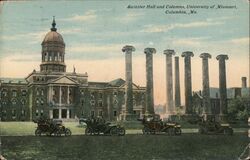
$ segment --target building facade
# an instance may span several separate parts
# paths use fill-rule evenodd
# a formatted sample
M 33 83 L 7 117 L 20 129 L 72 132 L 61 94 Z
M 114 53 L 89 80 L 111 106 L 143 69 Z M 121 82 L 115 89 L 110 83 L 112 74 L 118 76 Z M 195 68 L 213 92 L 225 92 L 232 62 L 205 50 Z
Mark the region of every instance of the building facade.
M 1 104 L 1 121 L 28 121 L 43 116 L 55 119 L 73 120 L 81 117 L 98 116 L 102 116 L 108 120 L 115 120 L 119 119 L 121 114 L 125 111 L 125 81 L 121 77 L 110 82 L 89 82 L 87 73 L 80 74 L 75 72 L 66 72 L 65 55 L 65 44 L 62 35 L 57 32 L 55 20 L 53 20 L 51 31 L 47 33 L 41 45 L 42 45 L 40 71 L 33 70 L 25 79 L 16 79 L 0 78 Z M 145 113 L 145 94 L 146 88 L 133 84 L 133 113 L 139 116 Z

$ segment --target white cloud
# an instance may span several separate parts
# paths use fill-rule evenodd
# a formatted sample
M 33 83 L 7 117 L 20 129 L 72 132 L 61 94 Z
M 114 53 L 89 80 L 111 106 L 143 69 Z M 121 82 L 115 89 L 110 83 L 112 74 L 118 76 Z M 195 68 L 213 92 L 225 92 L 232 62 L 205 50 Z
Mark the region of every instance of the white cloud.
M 86 21 L 94 20 L 98 17 L 97 16 L 94 10 L 90 10 L 88 11 L 84 14 L 83 15 L 79 15 L 77 14 L 69 18 L 60 19 L 63 21 L 81 21 L 79 22 Z
M 218 25 L 224 24 L 221 22 L 216 22 L 209 20 L 211 21 L 200 21 L 188 23 L 179 23 L 168 25 L 147 25 L 144 27 L 146 28 L 141 31 L 142 32 L 147 32 L 151 33 L 162 32 L 166 32 L 170 30 L 172 30 L 178 28 L 187 28 L 204 27 Z
M 231 42 L 235 44 L 244 45 L 249 45 L 249 37 L 244 37 L 240 38 L 232 39 Z
M 143 13 L 138 13 L 130 12 L 126 14 L 122 17 L 119 17 L 115 19 L 121 23 L 125 23 L 125 24 L 133 22 L 137 20 L 139 20 L 137 19 L 144 15 Z

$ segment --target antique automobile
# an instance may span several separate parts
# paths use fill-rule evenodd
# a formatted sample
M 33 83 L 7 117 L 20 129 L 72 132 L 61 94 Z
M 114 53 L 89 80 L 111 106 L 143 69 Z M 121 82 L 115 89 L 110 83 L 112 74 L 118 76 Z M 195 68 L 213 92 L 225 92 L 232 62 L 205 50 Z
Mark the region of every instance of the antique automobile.
M 49 136 L 62 136 L 60 135 L 70 136 L 71 134 L 71 130 L 62 125 L 62 120 L 55 120 L 43 118 L 39 118 L 38 120 L 34 120 L 35 123 L 37 123 L 37 129 L 35 131 L 35 135 L 38 136 L 46 135 Z
M 217 122 L 213 120 L 209 120 L 207 121 L 203 120 L 198 123 L 199 125 L 199 133 L 202 134 L 218 134 L 231 135 L 233 134 L 233 130 L 228 123 L 223 123 Z
M 163 133 L 167 133 L 169 135 L 181 135 L 181 127 L 178 123 L 174 122 L 165 122 L 161 119 L 157 117 L 152 116 L 148 117 L 144 116 L 143 118 L 139 119 L 138 120 L 142 122 L 143 126 L 144 126 L 142 130 L 143 134 L 150 134 Z
M 105 120 L 100 118 L 84 118 L 86 119 L 81 119 L 81 121 L 86 123 L 87 125 L 86 129 L 85 130 L 85 135 L 101 135 L 99 134 L 107 135 L 111 135 L 111 136 L 115 135 L 120 136 L 124 136 L 125 134 L 125 128 L 120 126 L 121 125 L 113 124 L 109 123 L 111 122 L 105 122 Z

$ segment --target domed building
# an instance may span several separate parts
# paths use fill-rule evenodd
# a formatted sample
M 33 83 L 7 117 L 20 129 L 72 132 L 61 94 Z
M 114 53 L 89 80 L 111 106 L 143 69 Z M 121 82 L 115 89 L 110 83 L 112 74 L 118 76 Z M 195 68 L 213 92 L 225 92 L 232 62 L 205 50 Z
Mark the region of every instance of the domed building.
M 42 43 L 40 71 L 33 70 L 25 79 L 13 79 L 1 78 L 0 84 L 1 88 L 1 120 L 6 121 L 29 121 L 44 116 L 49 118 L 67 120 L 74 120 L 82 117 L 101 116 L 108 120 L 117 120 L 124 111 L 125 105 L 125 81 L 121 77 L 110 82 L 88 82 L 88 73 L 76 73 L 75 69 L 71 72 L 66 72 L 65 53 L 65 43 L 61 34 L 57 32 L 55 19 L 53 19 L 51 30 L 46 35 Z M 144 114 L 145 110 L 145 87 L 140 87 L 137 85 L 133 84 L 133 112 L 138 115 Z

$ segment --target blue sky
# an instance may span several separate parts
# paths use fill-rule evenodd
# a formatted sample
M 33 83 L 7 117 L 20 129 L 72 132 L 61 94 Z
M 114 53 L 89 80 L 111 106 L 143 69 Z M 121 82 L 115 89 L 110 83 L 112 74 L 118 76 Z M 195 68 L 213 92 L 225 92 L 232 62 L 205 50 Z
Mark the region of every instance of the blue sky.
M 0 77 L 24 77 L 35 68 L 38 70 L 41 57 L 41 43 L 45 35 L 51 28 L 52 17 L 55 16 L 58 30 L 62 35 L 66 44 L 66 62 L 70 71 L 73 65 L 77 65 L 79 71 L 84 72 L 97 67 L 93 64 L 96 62 L 106 65 L 110 61 L 124 62 L 124 56 L 121 51 L 122 47 L 127 44 L 135 46 L 136 50 L 133 56 L 136 62 L 144 59 L 143 49 L 147 47 L 152 47 L 156 48 L 157 52 L 155 56 L 156 69 L 161 65 L 165 65 L 164 60 L 163 50 L 168 49 L 174 49 L 178 55 L 185 51 L 193 51 L 195 55 L 194 61 L 200 61 L 199 54 L 203 52 L 211 53 L 213 57 L 211 64 L 217 64 L 215 57 L 219 54 L 228 54 L 233 64 L 244 68 L 239 74 L 237 70 L 230 71 L 240 76 L 248 76 L 247 70 L 248 65 L 249 43 L 249 4 L 248 0 L 222 0 L 218 2 L 217 0 L 193 0 L 139 1 L 117 1 L 112 0 L 108 1 L 32 1 L 10 2 L 2 2 L 0 8 Z M 127 5 L 154 5 L 159 5 L 215 5 L 236 5 L 237 9 L 197 9 L 198 13 L 193 15 L 173 14 L 165 14 L 165 9 L 127 9 Z M 105 76 L 104 79 L 109 80 L 117 76 L 124 78 L 124 73 L 117 72 L 111 76 Z M 144 72 L 144 66 L 139 66 L 139 61 L 134 68 L 136 73 Z M 14 66 L 19 68 L 20 74 L 8 71 L 9 66 Z M 156 70 L 157 77 L 165 77 L 164 66 L 160 73 Z M 144 85 L 146 80 L 141 80 L 135 76 L 135 81 Z M 101 81 L 101 77 L 93 76 L 91 78 Z M 228 84 L 232 86 L 239 85 L 233 81 Z M 218 82 L 213 82 L 216 87 Z M 193 67 L 195 75 L 196 67 Z M 109 72 L 102 71 L 108 75 Z M 87 68 L 90 64 L 92 68 Z M 197 75 L 201 72 L 197 70 Z M 88 66 L 82 63 L 89 64 Z

